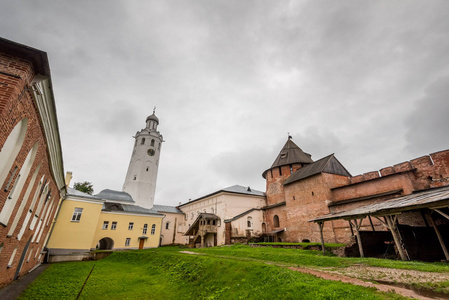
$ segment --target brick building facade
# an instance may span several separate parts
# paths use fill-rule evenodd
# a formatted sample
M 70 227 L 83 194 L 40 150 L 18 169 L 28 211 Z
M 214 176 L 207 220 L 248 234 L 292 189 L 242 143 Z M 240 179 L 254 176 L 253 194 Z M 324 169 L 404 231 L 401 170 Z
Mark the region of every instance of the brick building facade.
M 46 53 L 32 48 L 0 38 L 0 208 L 0 287 L 39 265 L 43 258 L 43 250 L 60 200 L 65 190 L 60 142 L 53 94 L 48 61 Z
M 378 203 L 385 203 L 389 200 L 427 191 L 432 191 L 449 185 L 449 150 L 438 152 L 375 171 L 353 177 L 333 155 L 314 161 L 289 139 L 282 149 L 272 166 L 264 172 L 263 176 L 266 180 L 266 191 L 267 203 L 265 218 L 268 233 L 274 234 L 276 241 L 295 242 L 309 241 L 314 242 L 320 242 L 320 226 L 310 221 L 324 215 L 330 215 L 353 210 L 368 205 Z M 352 244 L 356 241 L 354 231 L 347 219 L 332 218 L 325 222 L 322 232 L 325 242 Z M 429 209 L 425 206 L 418 209 L 412 209 L 397 214 L 397 222 L 404 230 L 403 235 L 407 235 L 406 227 L 412 228 L 416 231 L 420 230 L 424 232 L 430 228 L 428 220 Z M 374 237 L 375 233 L 389 231 L 383 221 L 367 216 L 361 219 L 360 231 L 364 231 L 366 235 Z M 442 228 L 443 235 L 447 235 L 446 230 L 449 225 L 449 220 L 439 214 L 434 214 L 435 223 Z M 449 215 L 448 207 L 442 207 L 438 209 L 444 214 Z M 430 235 L 434 235 L 434 231 L 428 231 Z

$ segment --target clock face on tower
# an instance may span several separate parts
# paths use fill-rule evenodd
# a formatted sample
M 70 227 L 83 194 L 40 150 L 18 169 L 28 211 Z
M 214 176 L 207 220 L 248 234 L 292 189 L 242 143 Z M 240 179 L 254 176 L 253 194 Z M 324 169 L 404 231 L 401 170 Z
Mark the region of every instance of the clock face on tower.
M 149 156 L 153 156 L 155 154 L 155 150 L 153 149 L 148 149 L 147 153 Z

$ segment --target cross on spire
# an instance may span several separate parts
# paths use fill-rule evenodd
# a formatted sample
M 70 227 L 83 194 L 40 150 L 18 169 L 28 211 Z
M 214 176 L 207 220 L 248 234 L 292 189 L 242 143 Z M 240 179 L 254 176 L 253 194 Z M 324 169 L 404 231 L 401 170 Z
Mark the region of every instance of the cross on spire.
M 153 110 L 153 114 L 155 114 L 156 106 L 154 106 Z

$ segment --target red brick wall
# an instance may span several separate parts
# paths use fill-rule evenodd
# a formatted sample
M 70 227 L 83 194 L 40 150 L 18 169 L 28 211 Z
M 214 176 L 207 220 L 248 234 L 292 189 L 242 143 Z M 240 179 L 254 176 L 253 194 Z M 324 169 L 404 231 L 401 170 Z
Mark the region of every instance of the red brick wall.
M 3 242 L 3 249 L 0 254 L 0 286 L 5 285 L 13 279 L 25 246 L 32 235 L 37 233 L 27 229 L 19 242 L 17 237 L 31 204 L 32 199 L 40 179 L 44 174 L 49 182 L 49 187 L 52 192 L 52 205 L 49 209 L 53 208 L 52 216 L 48 216 L 52 219 L 56 211 L 55 207 L 58 202 L 60 195 L 50 171 L 46 142 L 37 109 L 30 94 L 31 82 L 34 76 L 34 70 L 29 62 L 0 53 L 0 71 L 8 75 L 0 74 L 0 147 L 2 147 L 13 128 L 24 118 L 28 118 L 27 131 L 22 147 L 15 160 L 10 172 L 14 169 L 14 165 L 21 168 L 29 152 L 35 144 L 39 143 L 38 150 L 32 166 L 6 227 L 0 225 L 0 246 Z M 24 274 L 34 267 L 38 262 L 39 254 L 34 260 L 36 250 L 42 248 L 46 236 L 50 227 L 44 224 L 42 236 L 39 243 L 30 243 L 28 251 L 33 247 L 33 255 L 27 264 L 28 252 L 24 260 L 20 273 Z M 20 217 L 17 213 L 32 176 L 40 163 L 40 168 L 24 210 Z M 4 183 L 0 183 L 2 188 L 0 190 L 0 210 L 2 209 L 9 193 L 4 191 Z M 19 223 L 11 237 L 6 236 L 15 218 L 19 218 Z M 17 250 L 12 266 L 7 268 L 11 255 L 17 246 Z M 19 172 L 17 171 L 12 183 L 14 183 Z M 41 215 L 45 213 L 42 209 Z

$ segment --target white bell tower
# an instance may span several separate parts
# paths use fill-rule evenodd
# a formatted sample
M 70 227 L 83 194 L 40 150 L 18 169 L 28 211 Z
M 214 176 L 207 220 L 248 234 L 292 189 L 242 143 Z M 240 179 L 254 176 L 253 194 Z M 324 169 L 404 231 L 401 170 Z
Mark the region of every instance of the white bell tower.
M 123 191 L 130 194 L 138 206 L 149 208 L 153 208 L 160 153 L 163 138 L 157 129 L 158 124 L 159 126 L 159 120 L 155 115 L 155 110 L 153 110 L 153 114 L 147 117 L 146 122 L 146 127 L 136 133 L 134 147 L 123 187 Z

